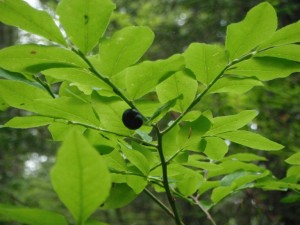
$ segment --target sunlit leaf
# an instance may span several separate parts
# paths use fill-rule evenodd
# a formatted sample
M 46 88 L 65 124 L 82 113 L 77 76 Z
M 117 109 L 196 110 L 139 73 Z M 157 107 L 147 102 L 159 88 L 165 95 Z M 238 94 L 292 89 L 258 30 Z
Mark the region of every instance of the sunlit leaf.
M 207 85 L 217 77 L 226 66 L 228 62 L 227 54 L 223 48 L 217 45 L 210 45 L 199 43 L 192 43 L 188 48 L 184 54 L 185 59 L 187 67 L 188 68 L 193 71 L 196 76 L 197 80 L 206 85 Z
M 231 141 L 254 149 L 270 151 L 279 150 L 285 147 L 264 137 L 256 133 L 251 132 L 242 130 L 236 130 L 238 131 L 233 131 L 225 133 L 219 134 L 218 135 L 218 136 Z
M 235 115 L 233 115 L 216 117 L 212 119 L 212 126 L 208 132 L 207 131 L 206 135 L 215 135 L 217 134 L 235 130 L 239 129 L 243 127 L 249 123 L 257 116 L 258 112 L 254 110 L 245 110 Z
M 57 160 L 51 172 L 51 179 L 53 186 L 59 197 L 71 212 L 78 224 L 83 224 L 86 220 L 104 201 L 108 197 L 111 185 L 110 175 L 104 161 L 101 156 L 79 132 L 72 132 L 64 142 L 58 152 Z
M 213 160 L 221 160 L 225 155 L 228 151 L 228 147 L 226 143 L 221 139 L 217 137 L 206 137 L 200 141 L 200 148 L 208 157 L 209 158 Z
M 165 103 L 179 96 L 182 96 L 176 102 L 177 104 L 173 107 L 172 107 L 175 111 L 182 112 L 189 106 L 194 99 L 196 95 L 198 87 L 198 84 L 196 80 L 185 72 L 183 71 L 179 71 L 157 86 L 156 87 L 157 94 L 160 101 L 160 102 Z
M 259 47 L 259 49 L 263 49 L 269 47 L 278 46 L 287 44 L 296 43 L 300 42 L 300 21 L 297 22 L 289 25 L 288 25 L 278 30 L 272 35 L 270 39 L 266 39 Z
M 140 26 L 129 26 L 131 27 L 126 27 L 118 31 L 109 39 L 105 39 L 101 40 L 99 47 L 99 54 L 94 57 L 90 58 L 95 67 L 99 70 L 100 73 L 106 76 L 111 76 L 121 71 L 127 67 L 135 63 L 142 57 L 145 52 L 150 46 L 154 38 L 154 34 L 148 27 Z
M 227 27 L 226 44 L 226 49 L 228 50 L 231 61 L 232 60 L 236 59 L 246 54 L 255 48 L 265 40 L 273 35 L 277 28 L 277 18 L 276 13 L 273 7 L 269 3 L 265 2 L 256 6 L 249 11 L 246 16 L 241 22 L 232 24 Z
M 292 155 L 287 159 L 285 160 L 288 164 L 295 165 L 300 165 L 300 152 L 299 152 L 297 153 L 296 153 Z
M 109 0 L 84 0 L 86 1 L 78 0 L 62 0 L 58 5 L 56 12 L 59 16 L 59 19 L 72 43 L 76 45 L 83 53 L 86 53 L 93 49 L 105 31 L 110 19 L 111 14 L 115 7 L 115 5 Z
M 4 127 L 17 128 L 22 128 L 22 129 L 35 127 L 44 126 L 52 123 L 53 121 L 54 123 L 54 119 L 52 118 L 40 116 L 29 116 L 25 117 L 15 117 L 10 120 L 4 124 Z
M 30 105 L 34 100 L 35 99 L 52 99 L 52 98 L 49 93 L 48 93 L 40 88 L 27 84 L 23 82 L 12 80 L 5 80 L 1 79 L 0 82 L 0 95 L 3 100 L 9 105 L 16 108 L 31 110 L 35 107 L 31 105 Z
M 296 44 L 288 44 L 290 45 L 285 45 L 272 48 L 265 50 L 260 52 L 255 55 L 257 57 L 273 57 L 285 59 L 295 61 L 300 62 L 300 45 Z
M 251 58 L 253 59 L 246 60 L 237 64 L 232 68 L 226 71 L 227 74 L 239 75 L 244 76 L 250 77 L 254 76 L 258 78 L 259 80 L 264 81 L 272 80 L 273 79 L 286 77 L 295 72 L 300 72 L 300 63 L 288 60 L 276 58 L 263 57 L 259 58 Z
M 4 23 L 18 27 L 22 29 L 30 32 L 44 37 L 50 40 L 61 44 L 66 45 L 66 42 L 61 33 L 59 29 L 54 22 L 50 15 L 44 11 L 42 11 L 32 8 L 29 4 L 22 0 L 2 0 L 0 3 L 0 21 Z
M 67 49 L 53 46 L 46 46 L 31 44 L 25 45 L 17 45 L 1 49 L 0 52 L 0 67 L 12 71 L 17 72 L 32 73 L 39 72 L 43 70 L 51 68 L 64 67 L 82 67 L 86 68 L 87 64 L 77 55 L 73 52 Z
M 125 94 L 131 99 L 137 99 L 154 90 L 157 85 L 162 82 L 177 71 L 182 69 L 184 64 L 183 56 L 176 54 L 167 59 L 163 60 L 151 61 L 146 61 L 139 64 L 135 66 L 130 67 L 124 70 L 118 74 L 112 77 L 113 82 L 122 89 Z
M 57 213 L 40 209 L 17 207 L 0 204 L 0 212 L 1 218 L 2 220 L 13 221 L 30 225 L 54 225 L 52 224 L 61 225 L 68 225 L 67 221 L 65 217 Z

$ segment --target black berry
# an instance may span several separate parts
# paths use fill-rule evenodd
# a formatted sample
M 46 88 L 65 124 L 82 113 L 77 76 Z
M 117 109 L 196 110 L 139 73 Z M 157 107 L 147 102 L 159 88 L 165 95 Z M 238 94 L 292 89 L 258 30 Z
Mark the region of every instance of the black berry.
M 133 109 L 128 109 L 126 110 L 125 110 L 122 116 L 122 119 L 123 123 L 128 129 L 135 130 L 139 128 L 143 125 L 143 119 L 141 115 L 137 110 Z

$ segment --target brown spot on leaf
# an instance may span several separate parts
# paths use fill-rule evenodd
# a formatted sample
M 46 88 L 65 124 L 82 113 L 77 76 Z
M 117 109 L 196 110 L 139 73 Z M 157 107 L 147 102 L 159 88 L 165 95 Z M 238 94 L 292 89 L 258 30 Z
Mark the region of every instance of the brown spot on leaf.
M 33 50 L 29 53 L 32 54 L 36 54 L 37 52 Z

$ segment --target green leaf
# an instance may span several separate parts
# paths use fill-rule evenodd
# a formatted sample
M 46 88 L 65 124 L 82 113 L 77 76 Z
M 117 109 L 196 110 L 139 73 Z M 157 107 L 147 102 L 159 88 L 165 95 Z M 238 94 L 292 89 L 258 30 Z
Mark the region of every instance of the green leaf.
M 242 130 L 236 130 L 238 131 L 233 131 L 225 133 L 219 134 L 217 135 L 220 137 L 229 140 L 238 144 L 246 146 L 254 149 L 270 151 L 283 149 L 281 148 L 285 147 L 264 137 L 256 133 L 251 132 Z
M 234 159 L 230 160 L 228 160 L 218 164 L 219 168 L 214 170 L 208 170 L 208 173 L 207 178 L 215 177 L 218 176 L 226 174 L 230 174 L 236 171 L 242 170 L 245 171 L 260 172 L 265 169 L 263 169 L 257 165 L 250 163 L 241 162 Z
M 105 31 L 110 19 L 111 14 L 115 7 L 115 5 L 109 0 L 88 0 L 84 1 L 80 0 L 62 0 L 59 4 L 56 11 L 59 16 L 59 19 L 72 43 L 74 44 L 85 54 L 94 48 Z
M 196 76 L 197 80 L 198 80 L 205 85 L 207 85 L 213 81 L 221 72 L 225 68 L 228 63 L 228 59 L 225 50 L 221 47 L 217 45 L 210 45 L 199 43 L 192 43 L 188 48 L 184 54 L 185 59 L 187 68 L 193 71 Z
M 150 166 L 149 163 L 147 159 L 143 154 L 136 150 L 127 148 L 127 147 L 123 145 L 121 149 L 121 150 L 126 158 L 127 159 L 135 166 L 145 175 L 149 175 L 148 174 L 150 170 Z
M 89 220 L 85 222 L 85 225 L 109 225 L 109 224 L 102 222 L 101 222 L 94 220 Z
M 39 99 L 35 100 L 29 105 L 32 111 L 40 114 L 46 116 L 54 118 L 63 119 L 67 120 L 75 124 L 77 123 L 81 123 L 98 127 L 100 123 L 95 114 L 92 108 L 91 104 L 84 102 L 80 100 L 68 97 L 61 97 L 54 99 Z
M 300 21 L 297 22 L 289 25 L 288 25 L 278 30 L 272 35 L 270 39 L 265 40 L 259 47 L 259 49 L 262 49 L 270 47 L 283 45 L 287 44 L 296 43 L 300 42 Z
M 192 150 L 199 150 L 199 144 L 201 140 L 201 136 L 203 136 L 210 128 L 211 124 L 210 120 L 206 117 L 202 115 L 200 115 L 197 119 L 191 122 L 184 122 L 182 126 L 181 125 L 180 130 L 177 135 L 177 143 L 180 148 L 184 148 Z
M 285 160 L 288 164 L 295 165 L 300 165 L 300 152 L 298 152 L 292 155 L 287 159 Z
M 269 3 L 265 2 L 256 6 L 249 11 L 243 21 L 229 25 L 227 28 L 226 45 L 226 49 L 228 50 L 230 59 L 232 60 L 237 59 L 253 50 L 254 49 L 265 40 L 269 38 L 273 35 L 277 28 L 277 18 L 276 13 L 273 7 Z
M 234 186 L 234 185 L 230 186 L 221 186 L 214 189 L 211 196 L 211 199 L 215 204 L 219 202 L 227 196 L 233 192 Z
M 92 97 L 92 104 L 95 111 L 99 117 L 101 121 L 101 125 L 103 128 L 113 132 L 115 132 L 119 134 L 130 135 L 132 132 L 127 128 L 125 126 L 122 121 L 122 115 L 125 110 L 128 109 L 128 105 L 118 97 L 107 97 L 101 96 L 95 92 L 93 92 Z
M 63 202 L 70 211 L 77 222 L 77 224 L 83 224 L 87 219 L 105 200 L 108 197 L 111 185 L 110 175 L 104 161 L 100 155 L 79 132 L 71 132 L 68 136 L 58 151 L 57 160 L 51 172 L 51 180 L 54 188 L 62 202 Z
M 70 85 L 74 85 L 79 87 L 79 88 L 83 86 L 88 86 L 90 90 L 87 94 L 91 94 L 92 90 L 111 92 L 112 92 L 112 88 L 104 82 L 89 71 L 85 69 L 79 68 L 53 68 L 55 69 L 50 69 L 42 71 L 42 72 L 45 76 L 54 78 L 58 80 L 62 80 L 69 81 Z
M 246 162 L 255 161 L 267 161 L 267 159 L 265 157 L 257 155 L 258 154 L 248 153 L 237 153 L 226 157 L 226 158 L 223 159 L 226 160 L 237 160 Z
M 233 77 L 225 76 L 227 77 L 223 77 L 216 82 L 209 90 L 208 93 L 229 93 L 242 94 L 248 91 L 254 87 L 257 86 L 263 86 L 263 83 L 257 79 L 251 78 L 245 78 Z
M 77 131 L 83 134 L 86 129 L 85 127 L 77 125 L 69 124 L 66 123 L 62 121 L 63 122 L 57 122 L 53 123 L 48 126 L 48 129 L 50 132 L 54 141 L 64 141 L 69 134 L 70 133 L 76 131 Z
M 201 140 L 200 145 L 201 150 L 204 151 L 205 155 L 209 156 L 207 157 L 213 160 L 219 160 L 223 159 L 223 158 L 228 151 L 228 147 L 226 143 L 221 139 L 217 137 L 205 137 L 205 138 Z
M 300 62 L 300 45 L 296 44 L 288 44 L 290 45 L 285 45 L 272 48 L 262 51 L 256 54 L 255 57 L 273 57 L 290 60 Z
M 257 111 L 253 110 L 246 110 L 234 115 L 226 116 L 216 117 L 212 119 L 212 126 L 210 130 L 206 133 L 206 135 L 211 136 L 222 133 L 239 129 L 243 127 L 252 121 L 257 115 Z
M 114 184 L 112 187 L 111 192 L 109 196 L 102 207 L 102 208 L 107 209 L 114 209 L 123 207 L 127 205 L 134 200 L 137 196 L 135 193 L 127 184 L 123 183 L 117 184 L 119 183 L 114 183 Z
M 203 177 L 200 174 L 200 173 L 193 170 L 182 167 L 183 168 L 179 168 L 182 172 L 182 174 L 178 176 L 175 176 L 176 180 L 176 185 L 179 191 L 185 196 L 189 196 L 193 194 L 199 189 L 201 181 L 203 181 Z
M 23 128 L 21 129 L 27 128 L 31 128 L 35 127 L 44 126 L 50 124 L 54 122 L 54 119 L 52 118 L 40 116 L 29 116 L 25 117 L 15 117 L 5 123 L 3 127 L 18 128 Z
M 160 102 L 164 104 L 173 99 L 181 95 L 182 95 L 182 98 L 177 99 L 176 103 L 177 103 L 173 108 L 175 111 L 180 112 L 184 112 L 185 110 L 191 103 L 194 99 L 197 92 L 198 86 L 198 84 L 196 80 L 184 71 L 179 71 L 161 83 L 157 86 L 156 87 L 156 91 Z
M 50 15 L 43 11 L 32 8 L 29 4 L 24 1 L 20 0 L 2 0 L 0 3 L 0 21 L 6 24 L 18 27 L 22 29 L 30 32 L 44 37 L 50 40 L 61 44 L 66 46 L 66 42 L 61 33 L 59 29 L 54 22 Z
M 153 41 L 154 37 L 154 33 L 148 27 L 140 26 L 130 26 L 118 31 L 109 39 L 101 40 L 99 47 L 99 55 L 90 58 L 91 61 L 96 68 L 101 74 L 109 77 L 114 75 L 121 71 L 127 67 L 137 62 L 143 55 L 150 46 Z
M 59 225 L 68 225 L 67 221 L 66 221 L 65 217 L 57 213 L 39 209 L 27 208 L 16 207 L 0 204 L 0 213 L 2 220 L 5 219 L 3 220 L 13 221 L 30 225 L 54 225 L 52 224 Z
M 58 67 L 82 67 L 87 68 L 87 64 L 77 55 L 73 52 L 64 48 L 57 47 L 53 46 L 46 46 L 31 44 L 25 45 L 17 45 L 5 48 L 0 50 L 0 67 L 12 71 L 16 72 L 33 73 L 39 72 L 46 69 Z
M 273 79 L 286 77 L 295 72 L 299 72 L 300 70 L 300 64 L 297 62 L 295 62 L 283 59 L 276 58 L 262 57 L 260 58 L 256 57 L 258 58 L 254 58 L 247 60 L 246 60 L 237 64 L 232 68 L 226 71 L 226 74 L 229 74 L 245 76 L 254 76 L 258 78 L 259 80 L 264 81 L 272 80 Z
M 213 188 L 220 186 L 220 181 L 205 181 L 201 182 L 199 189 L 199 193 L 200 195 Z
M 27 84 L 23 82 L 11 80 L 0 80 L 0 95 L 3 100 L 9 105 L 16 108 L 30 110 L 34 108 L 34 107 L 29 105 L 32 103 L 34 99 L 38 99 L 41 98 L 46 100 L 47 99 L 51 99 L 52 97 L 45 91 L 40 88 Z
M 182 55 L 177 54 L 172 56 L 169 58 L 164 60 L 150 61 L 146 61 L 135 66 L 130 67 L 124 70 L 118 74 L 112 77 L 112 81 L 119 87 L 121 88 L 126 96 L 132 100 L 137 99 L 154 90 L 157 85 L 162 82 L 177 71 L 182 69 L 184 65 L 184 61 Z

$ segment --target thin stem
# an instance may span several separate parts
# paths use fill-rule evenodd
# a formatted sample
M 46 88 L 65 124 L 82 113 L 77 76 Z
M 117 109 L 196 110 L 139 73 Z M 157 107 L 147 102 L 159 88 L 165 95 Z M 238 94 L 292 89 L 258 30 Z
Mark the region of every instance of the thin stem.
M 175 219 L 174 213 L 162 202 L 154 195 L 146 188 L 145 187 L 144 192 L 154 201 L 169 215 L 174 219 Z
M 159 128 L 155 125 L 153 126 L 156 132 L 158 141 L 158 147 L 157 147 L 161 163 L 162 172 L 163 178 L 163 182 L 164 188 L 166 192 L 167 198 L 174 214 L 174 219 L 176 224 L 179 225 L 183 225 L 183 224 L 180 219 L 178 211 L 176 206 L 174 197 L 171 192 L 168 179 L 167 163 L 164 156 L 162 145 L 162 135 L 159 130 Z
M 87 124 L 86 124 L 79 122 L 66 120 L 65 122 L 70 123 L 68 124 L 78 125 L 95 130 L 100 131 L 105 133 L 114 134 L 114 135 L 130 139 L 131 140 L 138 143 L 141 143 L 146 146 L 153 147 L 157 148 L 157 145 L 150 143 L 144 141 L 140 139 L 134 137 L 121 134 L 107 130 L 106 130 L 102 128 Z M 60 118 L 58 122 L 61 121 Z
M 171 125 L 161 132 L 163 134 L 164 134 L 171 130 L 175 125 L 179 123 L 184 116 L 195 106 L 201 101 L 201 100 L 208 92 L 219 79 L 224 75 L 225 71 L 234 65 L 240 62 L 250 58 L 252 57 L 254 53 L 251 52 L 251 53 L 245 55 L 240 58 L 235 60 L 231 62 L 226 66 L 224 68 L 206 88 L 205 90 L 196 96 L 196 97 L 186 110 L 181 114 L 180 115 Z
M 209 212 L 204 207 L 198 199 L 198 196 L 191 196 L 192 199 L 195 205 L 197 205 L 200 209 L 201 207 L 201 209 L 206 215 L 208 220 L 212 222 L 211 223 L 214 225 L 218 225 L 216 223 Z
M 112 88 L 114 92 L 126 102 L 131 108 L 136 109 L 136 108 L 132 101 L 127 98 L 110 80 L 106 77 L 99 73 L 97 70 L 87 58 L 81 51 L 75 49 L 71 49 L 78 55 L 88 64 L 90 72 L 91 72 L 97 76 L 100 79 Z
M 54 93 L 52 91 L 48 83 L 45 82 L 41 80 L 38 76 L 34 76 L 34 79 L 40 84 L 44 87 L 51 96 L 52 98 L 56 98 Z

